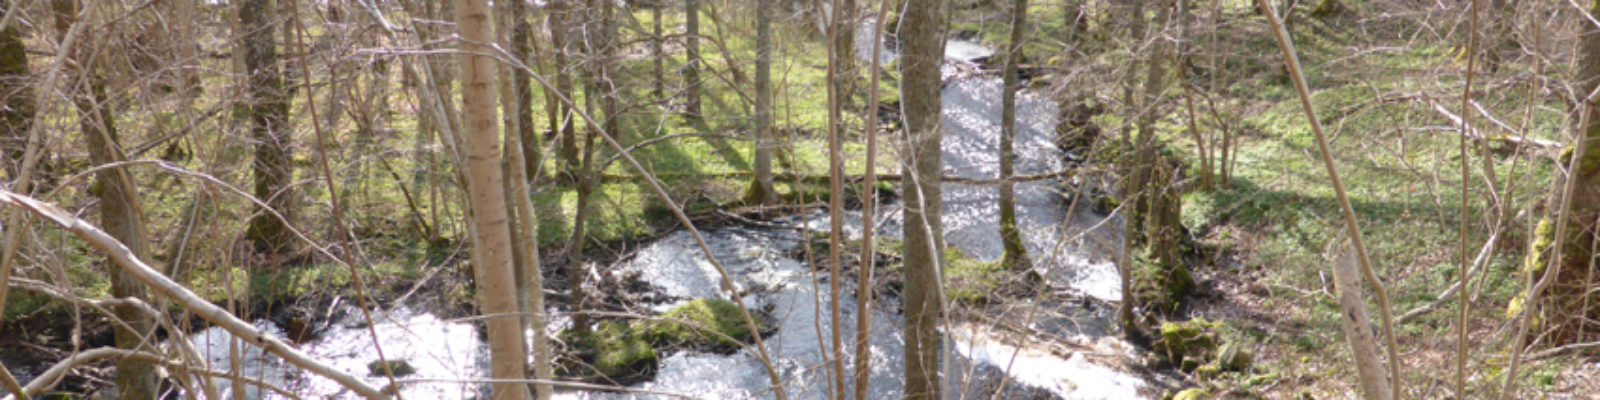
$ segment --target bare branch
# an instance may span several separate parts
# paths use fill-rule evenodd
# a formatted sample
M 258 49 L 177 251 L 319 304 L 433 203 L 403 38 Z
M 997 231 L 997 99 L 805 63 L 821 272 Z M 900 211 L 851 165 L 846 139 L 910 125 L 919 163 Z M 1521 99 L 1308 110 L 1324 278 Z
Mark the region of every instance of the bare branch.
M 282 358 L 288 363 L 330 379 L 366 398 L 373 399 L 384 399 L 388 397 L 376 388 L 352 376 L 332 367 L 318 362 L 276 337 L 263 332 L 219 307 L 199 297 L 191 291 L 166 277 L 132 254 L 128 248 L 95 226 L 53 205 L 0 189 L 0 203 L 25 209 L 62 227 L 108 255 L 118 267 L 152 289 L 155 294 L 176 302 L 186 309 L 253 345 Z

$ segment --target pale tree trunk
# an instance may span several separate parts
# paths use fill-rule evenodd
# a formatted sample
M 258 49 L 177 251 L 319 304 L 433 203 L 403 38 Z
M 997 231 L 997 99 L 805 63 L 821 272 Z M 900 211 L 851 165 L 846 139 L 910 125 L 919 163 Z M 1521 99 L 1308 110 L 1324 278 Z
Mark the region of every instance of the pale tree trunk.
M 288 125 L 288 102 L 276 48 L 277 41 L 274 27 L 278 20 L 272 0 L 244 0 L 239 11 L 241 42 L 246 73 L 250 121 L 250 137 L 255 143 L 255 157 L 252 167 L 254 183 L 253 195 L 264 201 L 284 218 L 292 221 L 295 211 L 291 189 L 293 169 L 292 162 L 292 131 Z M 293 244 L 286 222 L 270 214 L 259 210 L 249 223 L 247 234 L 257 252 L 275 256 L 284 255 L 293 252 Z
M 88 43 L 69 55 L 75 66 L 77 84 L 71 85 L 78 89 L 69 92 L 77 109 L 80 127 L 90 153 L 91 162 L 97 166 L 127 160 L 120 147 L 111 107 L 107 102 L 103 79 L 95 73 L 105 67 L 99 57 L 93 57 L 94 44 Z M 126 246 L 135 257 L 148 258 L 148 246 L 134 179 L 126 168 L 110 168 L 97 171 L 94 187 L 89 191 L 101 199 L 101 223 L 104 230 Z M 116 365 L 116 382 L 119 398 L 135 400 L 155 398 L 158 388 L 154 367 L 150 363 L 122 358 Z M 143 335 L 151 333 L 155 322 L 135 305 L 124 304 L 114 307 L 113 314 L 128 325 L 114 325 L 114 341 L 118 349 L 134 350 L 140 346 Z M 147 299 L 145 287 L 125 271 L 113 268 L 111 276 L 113 298 Z M 53 0 L 54 23 L 59 35 L 64 36 L 79 14 L 77 0 Z M 95 10 L 92 5 L 89 14 L 92 21 Z
M 1029 259 L 1017 225 L 1014 183 L 1009 181 L 1014 172 L 1014 139 L 1017 128 L 1016 120 L 1015 99 L 1019 86 L 1018 67 L 1022 59 L 1022 51 L 1026 26 L 1028 0 L 1015 0 L 1012 9 L 1011 29 L 1003 76 L 1001 118 L 1000 156 L 999 171 L 1000 175 L 999 196 L 1000 218 L 999 227 L 1004 249 L 1002 265 L 1015 270 L 1026 271 L 1032 266 Z
M 522 168 L 524 157 L 521 152 L 523 147 L 519 135 L 506 135 L 506 156 L 505 181 L 512 245 L 512 254 L 519 310 L 522 316 L 523 330 L 532 334 L 533 368 L 535 379 L 552 379 L 551 353 L 545 331 L 546 325 L 542 278 L 537 241 L 536 221 L 529 195 L 530 180 Z M 548 400 L 552 394 L 550 384 L 534 384 L 534 395 L 537 400 Z
M 544 333 L 546 323 L 544 311 L 544 276 L 539 265 L 539 231 L 533 210 L 533 200 L 527 196 L 533 191 L 528 188 L 531 183 L 525 170 L 516 167 L 523 165 L 524 157 L 519 149 L 525 148 L 517 135 L 507 135 L 506 140 L 506 154 L 511 157 L 507 162 L 506 197 L 510 203 L 511 224 L 512 258 L 516 269 L 518 309 L 522 310 L 524 330 L 533 333 L 533 377 L 539 379 L 552 379 L 550 345 Z M 551 393 L 549 384 L 537 384 L 533 386 L 535 399 L 549 400 Z
M 773 188 L 772 173 L 772 120 L 771 51 L 772 44 L 771 31 L 771 11 L 774 5 L 772 0 L 757 0 L 756 14 L 755 107 L 754 178 L 746 196 L 747 202 L 764 205 L 771 204 L 777 199 Z
M 28 66 L 28 59 L 19 20 L 14 20 L 0 32 L 0 172 L 4 172 L 8 180 L 15 180 L 21 167 L 28 139 L 28 134 L 35 111 L 31 78 Z M 0 0 L 0 12 L 10 9 L 13 0 Z
M 701 115 L 701 80 L 699 68 L 702 62 L 699 46 L 699 0 L 684 0 L 685 18 L 685 38 L 686 64 L 684 68 L 686 98 L 685 113 L 690 119 L 699 119 Z
M 942 399 L 939 362 L 942 339 L 938 330 L 943 311 L 939 264 L 944 245 L 942 234 L 940 177 L 941 173 L 941 142 L 940 65 L 943 61 L 944 23 L 942 2 L 931 0 L 910 0 L 904 5 L 899 38 L 902 43 L 902 104 L 905 121 L 907 163 L 903 167 L 902 193 L 904 197 L 905 276 L 904 305 L 905 346 L 904 350 L 905 396 L 909 399 Z
M 871 46 L 868 50 L 871 55 L 869 72 L 868 101 L 865 109 L 866 121 L 864 133 L 866 138 L 865 178 L 863 184 L 861 207 L 861 240 L 862 246 L 857 271 L 857 319 L 855 337 L 854 369 L 855 399 L 867 399 L 870 385 L 871 365 L 870 337 L 871 331 L 871 310 L 873 306 L 873 285 L 875 246 L 874 210 L 877 200 L 876 185 L 877 141 L 880 130 L 878 112 L 881 59 L 882 38 L 892 1 L 882 0 L 873 27 L 869 32 L 872 37 Z
M 828 127 L 828 153 L 830 194 L 829 199 L 830 225 L 829 244 L 829 280 L 830 296 L 829 305 L 831 365 L 829 369 L 834 398 L 843 398 L 845 391 L 841 324 L 842 320 L 840 300 L 843 241 L 843 172 L 841 131 L 843 127 L 842 108 L 844 103 L 842 85 L 845 80 L 841 75 L 843 66 L 848 63 L 848 54 L 841 53 L 837 45 L 839 35 L 844 25 L 838 17 L 828 20 L 827 33 L 831 43 L 827 53 Z M 831 4 L 837 9 L 840 1 L 834 0 Z M 835 16 L 839 14 L 836 9 Z
M 1358 373 L 1358 380 L 1366 399 L 1377 400 L 1392 400 L 1392 390 L 1382 362 L 1378 355 L 1378 342 L 1374 334 L 1375 329 L 1370 322 L 1362 295 L 1363 290 L 1362 283 L 1359 279 L 1359 267 L 1355 252 L 1347 249 L 1338 254 L 1333 267 L 1339 304 L 1342 312 L 1341 325 L 1352 350 L 1351 355 Z
M 471 251 L 478 286 L 480 312 L 485 315 L 489 342 L 492 378 L 511 380 L 525 379 L 525 362 L 527 355 L 514 290 L 515 275 L 510 260 L 511 240 L 501 171 L 496 98 L 493 87 L 497 64 L 491 56 L 476 54 L 493 52 L 480 43 L 493 43 L 494 38 L 486 0 L 457 0 L 456 23 L 463 41 L 464 52 L 459 55 L 462 84 L 463 125 L 467 171 L 471 183 L 468 187 L 469 200 L 472 207 L 471 219 L 477 233 Z M 491 384 L 495 399 L 527 399 L 531 396 L 526 385 L 519 382 L 499 382 Z

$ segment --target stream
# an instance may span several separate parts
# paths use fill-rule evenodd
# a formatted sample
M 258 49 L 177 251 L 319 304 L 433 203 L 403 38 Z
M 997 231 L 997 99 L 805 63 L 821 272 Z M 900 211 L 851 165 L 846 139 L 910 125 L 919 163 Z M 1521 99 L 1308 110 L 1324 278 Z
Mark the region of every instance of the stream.
M 1060 180 L 1044 180 L 1016 184 L 1019 224 L 1038 273 L 1050 283 L 1050 299 L 975 310 L 1027 328 L 1029 335 L 1020 339 L 978 321 L 954 322 L 946 330 L 945 383 L 948 398 L 988 398 L 999 389 L 1001 398 L 1120 399 L 1149 397 L 1150 385 L 1121 365 L 1138 359 L 1136 349 L 1114 337 L 1114 309 L 1098 305 L 1121 300 L 1117 271 L 1110 261 L 1119 250 L 1121 223 L 1079 207 L 1070 213 Z M 715 256 L 728 270 L 750 308 L 768 310 L 777 329 L 765 343 L 790 399 L 827 399 L 830 382 L 824 364 L 827 320 L 827 275 L 784 255 L 802 244 L 806 230 L 826 231 L 827 214 L 815 212 L 772 221 L 779 227 L 733 227 L 703 232 Z M 387 359 L 407 361 L 417 371 L 406 378 L 423 381 L 401 385 L 404 398 L 479 398 L 487 386 L 461 381 L 488 376 L 487 348 L 470 321 L 444 320 L 422 310 L 397 307 L 373 316 Z M 945 174 L 969 178 L 997 178 L 1000 78 L 974 73 L 977 61 L 994 53 L 976 43 L 952 40 L 947 47 L 946 84 L 942 91 Z M 750 347 L 730 355 L 690 352 L 664 354 L 654 379 L 632 385 L 633 389 L 716 399 L 773 399 L 766 372 Z M 646 245 L 613 273 L 639 273 L 641 280 L 676 301 L 650 305 L 658 313 L 694 298 L 727 298 L 718 275 L 688 233 L 680 230 Z M 946 243 L 977 259 L 990 260 L 1001 258 L 996 187 L 945 183 L 943 208 Z M 1063 153 L 1052 142 L 1057 112 L 1049 99 L 1024 93 L 1018 95 L 1017 174 L 1054 172 L 1062 168 Z M 876 300 L 871 310 L 871 398 L 898 398 L 902 389 L 902 323 L 897 297 Z M 369 375 L 367 364 L 378 359 L 360 312 L 343 312 L 320 339 L 299 347 L 313 357 L 383 387 L 386 377 Z M 355 397 L 326 379 L 303 372 L 245 345 L 240 363 L 243 373 L 307 397 Z M 215 369 L 229 368 L 228 335 L 213 327 L 190 336 Z M 897 238 L 902 234 L 898 203 L 882 205 L 877 234 Z M 840 285 L 851 290 L 842 297 L 844 336 L 854 338 L 856 303 L 853 279 Z M 649 394 L 557 390 L 559 399 L 656 398 Z M 846 215 L 847 235 L 860 236 L 860 212 Z M 246 389 L 249 398 L 277 398 L 252 386 Z M 869 35 L 858 35 L 857 49 L 870 47 Z M 257 326 L 281 335 L 279 328 L 263 320 Z

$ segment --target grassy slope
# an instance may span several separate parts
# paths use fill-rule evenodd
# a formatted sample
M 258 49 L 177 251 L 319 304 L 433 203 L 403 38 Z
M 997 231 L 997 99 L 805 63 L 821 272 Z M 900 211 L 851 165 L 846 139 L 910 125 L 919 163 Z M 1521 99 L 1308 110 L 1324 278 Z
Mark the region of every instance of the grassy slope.
M 1260 368 L 1252 373 L 1226 373 L 1201 383 L 1280 399 L 1310 392 L 1318 398 L 1343 396 L 1354 387 L 1335 300 L 1324 292 L 1328 254 L 1347 240 L 1340 212 L 1299 101 L 1281 70 L 1277 45 L 1266 32 L 1266 20 L 1251 14 L 1248 2 L 1224 5 L 1228 17 L 1213 50 L 1210 36 L 1197 37 L 1192 84 L 1203 88 L 1217 83 L 1220 93 L 1213 94 L 1239 139 L 1232 185 L 1212 191 L 1188 193 L 1184 207 L 1185 223 L 1207 248 L 1216 249 L 1197 271 L 1215 290 L 1196 301 L 1189 314 L 1225 320 L 1221 332 L 1226 340 L 1243 342 L 1262 353 Z M 1347 0 L 1342 3 L 1358 12 L 1322 21 L 1308 16 L 1313 4 L 1305 4 L 1293 33 L 1314 92 L 1313 102 L 1328 132 L 1336 164 L 1358 215 L 1376 269 L 1390 289 L 1396 315 L 1429 303 L 1457 278 L 1456 250 L 1461 197 L 1457 136 L 1446 128 L 1451 124 L 1421 101 L 1385 100 L 1426 94 L 1459 115 L 1462 61 L 1447 39 L 1407 40 L 1419 27 L 1395 16 L 1376 17 L 1384 5 Z M 1524 250 L 1528 219 L 1517 219 L 1491 262 L 1478 300 L 1471 309 L 1474 386 L 1481 389 L 1498 373 L 1503 339 L 1492 336 L 1505 320 L 1503 309 L 1522 283 L 1515 267 Z M 1443 396 L 1435 387 L 1449 372 L 1454 333 L 1454 300 L 1446 306 L 1398 328 L 1406 385 L 1424 398 Z M 1497 117 L 1515 125 L 1529 120 L 1531 136 L 1554 139 L 1565 123 L 1562 104 L 1550 97 L 1536 97 L 1530 114 L 1528 85 L 1502 85 L 1475 98 Z M 1491 157 L 1499 183 L 1517 185 L 1507 200 L 1513 214 L 1541 199 L 1550 179 L 1552 161 L 1547 151 L 1513 158 L 1508 149 Z M 1169 146 L 1190 159 L 1192 177 L 1199 164 L 1178 88 L 1173 87 L 1158 125 Z M 1470 252 L 1475 254 L 1489 231 L 1478 150 L 1473 147 L 1468 215 Z M 956 30 L 977 31 L 989 45 L 1004 43 L 1005 17 L 975 11 L 957 20 Z M 1031 6 L 1035 33 L 1064 32 L 1059 4 Z M 1560 363 L 1546 363 L 1534 368 L 1524 386 L 1532 390 L 1552 390 Z M 1042 60 L 1064 48 L 1049 35 L 1029 43 L 1030 56 Z M 1477 77 L 1476 88 L 1528 71 L 1528 65 L 1512 64 L 1490 77 Z M 1203 133 L 1216 136 L 1221 129 L 1204 101 L 1197 98 Z M 1118 98 L 1120 87 L 1109 81 L 1095 88 L 1101 98 Z M 1088 68 L 1102 68 L 1120 57 L 1109 52 L 1090 59 Z M 1106 114 L 1095 119 L 1104 127 L 1116 127 L 1122 118 Z M 1223 66 L 1226 76 L 1206 75 L 1213 60 Z

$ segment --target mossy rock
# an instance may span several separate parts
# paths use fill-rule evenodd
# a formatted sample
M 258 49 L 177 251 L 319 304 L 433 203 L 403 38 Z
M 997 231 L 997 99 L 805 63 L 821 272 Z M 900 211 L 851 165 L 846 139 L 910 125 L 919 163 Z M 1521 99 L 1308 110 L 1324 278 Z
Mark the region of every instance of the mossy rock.
M 1206 390 L 1199 388 L 1192 388 L 1181 391 L 1172 397 L 1172 400 L 1199 400 L 1206 399 L 1209 394 Z
M 1275 372 L 1271 373 L 1252 375 L 1245 380 L 1244 387 L 1257 387 L 1269 383 L 1278 379 L 1279 377 L 1278 373 Z
M 1236 343 L 1228 343 L 1223 345 L 1217 353 L 1216 365 L 1223 371 L 1248 371 L 1253 365 L 1253 353 L 1249 350 Z
M 1221 326 L 1220 322 L 1208 321 L 1202 318 L 1196 318 L 1192 320 L 1180 322 L 1166 322 L 1161 325 L 1160 336 L 1153 344 L 1154 349 L 1157 353 L 1166 357 L 1166 361 L 1181 367 L 1191 364 L 1196 367 L 1214 357 L 1218 344 L 1216 337 L 1216 330 Z M 1184 370 L 1192 370 L 1192 367 Z
M 656 351 L 634 326 L 625 322 L 603 321 L 593 330 L 583 333 L 570 329 L 561 332 L 557 337 L 566 344 L 570 355 L 577 359 L 561 363 L 568 375 L 588 380 L 602 377 L 610 381 L 624 382 L 645 378 L 654 373 L 658 359 Z M 588 364 L 584 366 L 576 361 Z
M 945 268 L 946 294 L 948 298 L 971 304 L 983 304 L 989 301 L 991 295 L 1003 291 L 1001 285 L 1008 281 L 1006 268 L 999 260 L 987 261 L 975 259 L 952 247 L 947 247 L 942 259 Z
M 751 340 L 750 332 L 737 305 L 727 301 L 716 299 L 698 298 L 670 310 L 662 316 L 663 320 L 645 323 L 641 333 L 649 342 L 657 345 L 671 347 L 681 347 L 717 351 L 732 351 Z M 756 323 L 758 331 L 762 329 L 763 324 L 758 319 Z

